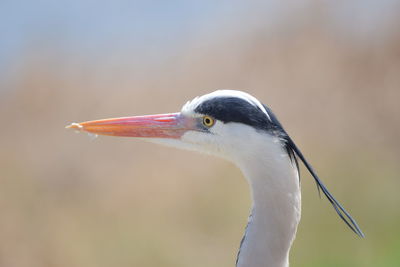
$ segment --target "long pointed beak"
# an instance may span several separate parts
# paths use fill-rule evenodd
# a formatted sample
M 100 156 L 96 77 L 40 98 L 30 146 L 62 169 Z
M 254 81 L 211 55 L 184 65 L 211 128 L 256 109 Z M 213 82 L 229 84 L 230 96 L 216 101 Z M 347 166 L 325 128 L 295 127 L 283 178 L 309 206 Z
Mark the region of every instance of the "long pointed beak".
M 133 137 L 156 138 L 169 138 L 178 139 L 189 129 L 193 128 L 193 124 L 180 113 L 171 113 L 169 114 L 164 114 L 140 116 L 116 118 L 97 120 L 78 123 L 73 123 L 65 128 L 74 129 L 100 135 Z

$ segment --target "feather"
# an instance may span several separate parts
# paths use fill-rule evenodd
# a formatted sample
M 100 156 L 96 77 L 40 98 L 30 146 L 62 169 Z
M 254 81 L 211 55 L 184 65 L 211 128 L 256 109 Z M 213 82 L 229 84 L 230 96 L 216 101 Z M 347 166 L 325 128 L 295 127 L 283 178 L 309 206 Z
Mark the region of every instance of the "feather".
M 364 237 L 364 235 L 360 228 L 356 222 L 352 217 L 344 208 L 333 196 L 318 176 L 312 167 L 305 158 L 299 149 L 287 133 L 272 111 L 268 107 L 264 105 L 270 117 L 272 122 L 275 126 L 276 130 L 280 136 L 284 141 L 285 146 L 291 160 L 294 156 L 297 167 L 298 167 L 296 156 L 301 160 L 306 168 L 310 173 L 314 179 L 316 183 L 319 195 L 321 198 L 321 191 L 322 191 L 335 210 L 339 216 L 347 225 L 350 229 L 360 237 Z

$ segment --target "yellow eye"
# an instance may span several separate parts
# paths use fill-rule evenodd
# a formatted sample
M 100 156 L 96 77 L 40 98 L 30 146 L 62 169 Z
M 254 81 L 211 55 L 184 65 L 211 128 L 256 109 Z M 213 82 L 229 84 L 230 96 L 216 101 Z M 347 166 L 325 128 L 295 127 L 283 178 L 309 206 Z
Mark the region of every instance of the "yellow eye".
M 205 125 L 207 127 L 212 127 L 214 125 L 215 121 L 212 117 L 208 116 L 204 116 L 203 119 L 203 125 Z

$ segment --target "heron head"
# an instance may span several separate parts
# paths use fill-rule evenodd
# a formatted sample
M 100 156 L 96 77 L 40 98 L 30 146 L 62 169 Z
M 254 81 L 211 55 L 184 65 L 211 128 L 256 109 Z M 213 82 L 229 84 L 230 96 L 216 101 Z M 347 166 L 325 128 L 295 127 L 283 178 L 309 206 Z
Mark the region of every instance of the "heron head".
M 120 136 L 141 138 L 153 142 L 167 145 L 216 155 L 231 160 L 236 156 L 242 154 L 246 151 L 253 151 L 250 145 L 259 143 L 254 140 L 268 134 L 275 134 L 275 127 L 266 108 L 255 98 L 245 92 L 230 90 L 219 90 L 212 93 L 197 97 L 183 106 L 180 112 L 174 113 L 105 119 L 72 124 L 66 127 L 101 135 Z

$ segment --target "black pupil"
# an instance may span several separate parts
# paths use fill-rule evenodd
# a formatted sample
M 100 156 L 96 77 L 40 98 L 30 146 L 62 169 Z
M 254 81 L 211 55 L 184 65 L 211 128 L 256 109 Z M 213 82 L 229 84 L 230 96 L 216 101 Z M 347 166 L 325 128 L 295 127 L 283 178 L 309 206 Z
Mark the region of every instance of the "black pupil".
M 208 118 L 206 118 L 205 121 L 206 124 L 210 124 L 211 122 L 212 121 Z

